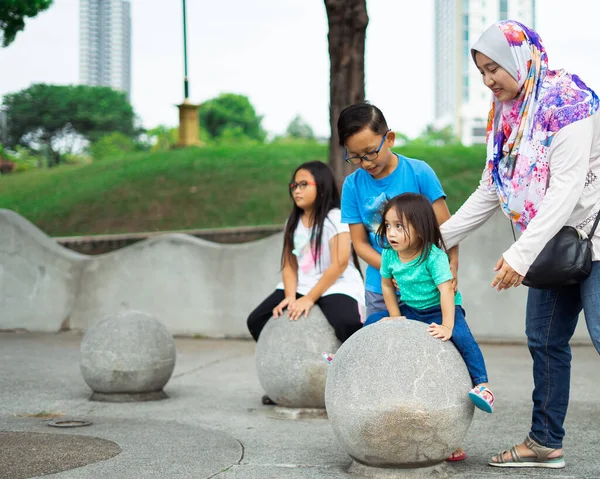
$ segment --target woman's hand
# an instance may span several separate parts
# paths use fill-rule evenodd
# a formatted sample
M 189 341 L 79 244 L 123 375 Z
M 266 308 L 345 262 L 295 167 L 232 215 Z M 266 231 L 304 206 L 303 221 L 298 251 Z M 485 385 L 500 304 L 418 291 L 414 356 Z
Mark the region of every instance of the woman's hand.
M 274 318 L 277 318 L 283 314 L 283 310 L 287 307 L 289 307 L 294 304 L 296 300 L 295 296 L 285 297 L 273 310 L 273 314 Z
M 307 296 L 303 296 L 295 301 L 288 308 L 288 315 L 291 320 L 299 320 L 303 313 L 306 318 L 310 310 L 314 304 L 314 301 Z
M 427 332 L 433 337 L 437 339 L 441 339 L 443 343 L 448 340 L 452 337 L 452 328 L 445 325 L 440 325 L 436 323 L 431 323 L 427 329 Z
M 513 287 L 517 287 L 521 285 L 524 278 L 524 276 L 519 275 L 502 257 L 497 263 L 494 270 L 498 272 L 497 273 L 491 285 L 491 286 L 499 291 Z

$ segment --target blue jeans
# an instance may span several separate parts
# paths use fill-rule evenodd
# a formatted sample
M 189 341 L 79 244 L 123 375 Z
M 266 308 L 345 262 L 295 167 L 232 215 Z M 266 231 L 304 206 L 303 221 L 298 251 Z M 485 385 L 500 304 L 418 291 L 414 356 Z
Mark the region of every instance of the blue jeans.
M 530 435 L 531 439 L 544 446 L 552 448 L 561 448 L 565 433 L 563 426 L 569 402 L 570 385 L 571 353 L 569 342 L 574 332 L 580 313 L 583 309 L 589 333 L 596 349 L 600 354 L 600 262 L 595 261 L 592 265 L 591 275 L 579 284 L 555 289 L 529 289 L 526 314 L 526 332 L 529 350 L 533 360 L 533 373 L 534 381 L 532 423 Z
M 474 386 L 479 384 L 488 382 L 487 372 L 484 359 L 480 349 L 469 328 L 465 318 L 465 310 L 460 306 L 455 306 L 455 322 L 451 340 L 454 344 L 463 358 L 466 365 Z M 401 314 L 408 319 L 419 321 L 428 324 L 435 323 L 442 324 L 442 312 L 440 306 L 419 310 L 402 303 L 400 307 Z M 386 310 L 386 315 L 379 317 L 373 315 L 368 318 L 363 327 L 378 321 L 384 317 L 389 315 Z
M 382 294 L 370 291 L 365 291 L 366 309 L 366 314 L 367 318 L 365 321 L 364 325 L 371 324 L 378 321 L 384 317 L 389 316 L 385 302 Z

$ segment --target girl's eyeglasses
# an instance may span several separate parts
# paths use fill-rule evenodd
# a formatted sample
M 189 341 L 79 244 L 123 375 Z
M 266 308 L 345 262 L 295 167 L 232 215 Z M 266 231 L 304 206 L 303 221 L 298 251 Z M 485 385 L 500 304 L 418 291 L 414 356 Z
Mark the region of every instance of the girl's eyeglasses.
M 289 184 L 289 188 L 291 192 L 295 191 L 296 187 L 297 188 L 301 191 L 303 191 L 308 185 L 312 185 L 316 186 L 316 182 L 301 181 L 299 182 L 293 182 Z

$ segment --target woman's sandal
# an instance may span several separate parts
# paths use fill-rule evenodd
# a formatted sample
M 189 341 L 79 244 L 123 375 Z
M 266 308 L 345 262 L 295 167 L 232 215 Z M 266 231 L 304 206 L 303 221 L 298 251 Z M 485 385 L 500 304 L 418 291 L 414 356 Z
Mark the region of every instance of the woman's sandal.
M 511 467 L 516 468 L 533 467 L 559 469 L 565 467 L 565 463 L 563 455 L 553 458 L 548 458 L 549 454 L 555 451 L 555 449 L 550 448 L 539 445 L 528 436 L 527 436 L 523 444 L 537 455 L 534 457 L 520 457 L 517 450 L 517 446 L 513 446 L 510 450 L 504 451 L 493 457 L 488 464 L 495 467 Z M 505 460 L 503 456 L 507 453 L 511 454 L 511 460 Z
M 262 396 L 262 404 L 265 405 L 278 405 L 266 394 Z

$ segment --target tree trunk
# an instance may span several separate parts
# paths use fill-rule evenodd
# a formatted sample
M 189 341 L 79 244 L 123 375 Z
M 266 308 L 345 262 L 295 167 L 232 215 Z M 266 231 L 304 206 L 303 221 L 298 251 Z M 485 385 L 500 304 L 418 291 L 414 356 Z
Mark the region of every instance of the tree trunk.
M 337 120 L 342 109 L 352 104 L 361 102 L 365 99 L 364 76 L 364 60 L 366 29 L 368 24 L 368 17 L 366 7 L 366 0 L 324 0 L 328 18 L 329 30 L 328 36 L 330 63 L 330 121 L 331 133 L 329 149 L 329 163 L 334 173 L 338 186 L 342 185 L 344 178 L 352 171 L 352 167 L 343 161 L 343 148 L 339 146 L 339 139 L 337 129 Z
M 52 140 L 48 138 L 45 142 L 46 146 L 46 153 L 47 167 L 50 168 L 60 165 L 60 152 L 53 150 L 52 145 Z

